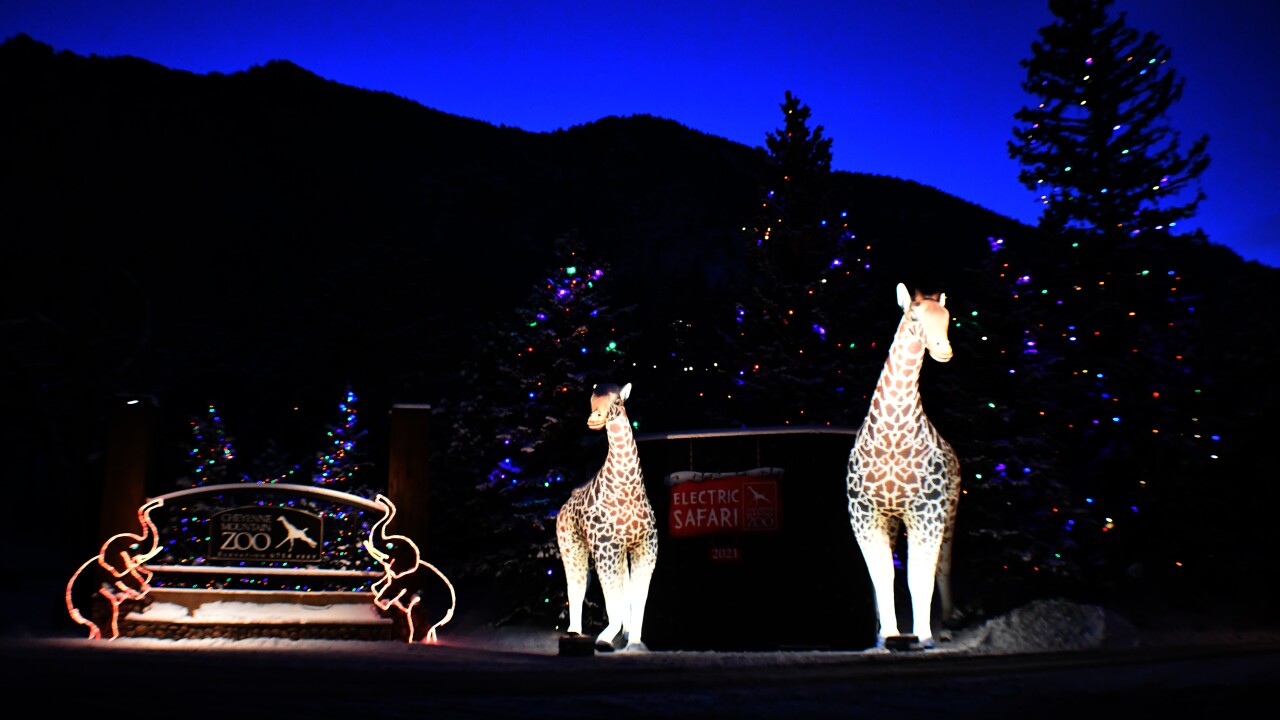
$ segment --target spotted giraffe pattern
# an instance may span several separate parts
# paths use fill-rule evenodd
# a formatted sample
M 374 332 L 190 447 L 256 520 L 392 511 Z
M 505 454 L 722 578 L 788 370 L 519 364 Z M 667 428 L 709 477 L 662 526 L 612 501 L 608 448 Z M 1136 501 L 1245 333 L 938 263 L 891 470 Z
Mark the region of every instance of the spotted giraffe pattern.
M 904 284 L 897 285 L 897 299 L 903 313 L 865 418 L 858 431 L 848 461 L 847 492 L 851 525 L 868 570 L 875 595 L 878 624 L 876 645 L 883 649 L 885 638 L 899 635 L 895 608 L 893 548 L 899 529 L 905 526 L 908 544 L 907 587 L 911 597 L 913 631 L 922 647 L 935 646 L 931 625 L 931 613 L 935 582 L 941 602 L 941 617 L 945 623 L 954 613 L 950 584 L 951 550 L 960 489 L 959 461 L 953 447 L 941 437 L 924 412 L 919 391 L 919 379 L 926 352 L 938 362 L 948 362 L 953 355 L 947 335 L 950 318 L 945 306 L 945 293 L 938 297 L 909 294 Z
M 626 637 L 625 650 L 644 650 L 642 631 L 647 595 L 658 552 L 658 534 L 655 516 L 646 491 L 636 443 L 624 405 L 632 389 L 630 383 L 620 388 L 612 383 L 595 385 L 587 425 L 590 430 L 607 429 L 608 451 L 602 467 L 589 483 L 574 489 L 556 518 L 557 540 L 566 575 L 570 617 L 568 633 L 582 633 L 582 614 L 590 566 L 593 562 L 604 595 L 608 624 L 596 639 L 597 648 L 611 651 L 618 636 Z

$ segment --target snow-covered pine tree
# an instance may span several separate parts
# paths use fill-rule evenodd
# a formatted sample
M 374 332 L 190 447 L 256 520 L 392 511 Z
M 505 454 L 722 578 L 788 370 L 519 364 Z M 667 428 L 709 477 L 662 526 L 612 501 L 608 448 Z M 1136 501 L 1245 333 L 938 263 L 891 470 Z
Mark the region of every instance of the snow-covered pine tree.
M 362 483 L 361 471 L 367 469 L 370 464 L 364 459 L 366 454 L 362 442 L 368 431 L 358 426 L 358 399 L 351 388 L 347 386 L 344 398 L 338 404 L 339 417 L 337 422 L 329 424 L 326 429 L 327 447 L 317 453 L 312 481 L 316 484 L 348 492 L 356 492 Z
M 179 478 L 178 483 L 180 487 L 197 487 L 235 481 L 237 478 L 229 478 L 230 463 L 237 457 L 233 447 L 233 438 L 227 435 L 221 415 L 211 403 L 204 413 L 194 414 L 188 417 L 188 428 L 190 435 L 186 456 L 190 473 Z
M 447 479 L 440 499 L 453 508 L 448 523 L 449 544 L 467 556 L 458 580 L 494 583 L 504 606 L 496 611 L 508 618 L 557 622 L 566 616 L 565 584 L 555 539 L 554 518 L 572 488 L 589 480 L 605 456 L 604 438 L 586 429 L 591 389 L 596 382 L 625 382 L 623 363 L 631 334 L 626 319 L 632 308 L 612 306 L 609 265 L 588 252 L 575 232 L 554 241 L 554 258 L 518 309 L 481 329 L 461 384 L 468 397 L 458 398 L 453 416 L 449 449 L 438 465 Z

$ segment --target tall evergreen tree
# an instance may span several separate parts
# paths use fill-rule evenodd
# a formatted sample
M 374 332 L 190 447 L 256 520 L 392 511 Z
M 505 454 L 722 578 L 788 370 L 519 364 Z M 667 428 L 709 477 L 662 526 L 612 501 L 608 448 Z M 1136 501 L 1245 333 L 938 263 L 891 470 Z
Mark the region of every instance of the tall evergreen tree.
M 1217 431 L 1209 416 L 1211 380 L 1199 369 L 1198 292 L 1204 281 L 1188 261 L 1202 234 L 1176 234 L 1178 221 L 1191 217 L 1204 196 L 1196 181 L 1208 164 L 1206 135 L 1181 154 L 1178 133 L 1164 124 L 1166 111 L 1181 96 L 1183 84 L 1167 65 L 1171 55 L 1155 35 L 1127 28 L 1124 14 L 1108 18 L 1109 0 L 1050 0 L 1050 9 L 1060 20 L 1042 29 L 1031 58 L 1021 63 L 1028 72 L 1023 88 L 1043 100 L 1038 106 L 1020 110 L 1009 154 L 1024 166 L 1019 180 L 1040 192 L 1045 208 L 1040 225 L 1054 245 L 1012 250 L 1001 270 L 1024 317 L 1022 371 L 1040 373 L 1047 383 L 1035 392 L 1042 420 L 1025 413 L 1050 448 L 1055 464 L 1041 468 L 1071 486 L 1062 508 L 1070 511 L 1071 563 L 1094 593 L 1154 594 L 1154 581 L 1183 583 L 1164 587 L 1164 597 L 1185 596 L 1208 566 L 1215 542 L 1187 542 L 1185 513 L 1177 509 L 1218 466 Z M 1206 511 L 1213 502 L 1208 497 L 1199 503 Z
M 860 276 L 846 260 L 854 236 L 847 213 L 836 209 L 831 177 L 831 140 L 823 137 L 823 126 L 809 127 L 811 109 L 788 91 L 781 106 L 785 125 L 767 136 L 771 163 L 757 211 L 746 225 L 750 280 L 749 293 L 738 302 L 729 345 L 737 355 L 723 364 L 732 371 L 738 422 L 754 425 L 842 423 L 854 409 L 843 395 L 851 348 L 858 344 L 850 335 L 850 318 L 858 313 Z
M 1021 87 L 1040 101 L 1015 113 L 1014 141 L 1008 143 L 1009 156 L 1024 166 L 1018 178 L 1027 188 L 1037 192 L 1044 206 L 1040 226 L 1052 230 L 1077 229 L 1085 235 L 1121 242 L 1154 231 L 1175 229 L 1178 222 L 1193 216 L 1205 196 L 1196 181 L 1209 164 L 1206 134 L 1182 154 L 1179 133 L 1165 124 L 1167 109 L 1182 96 L 1183 82 L 1168 65 L 1171 54 L 1155 34 L 1128 28 L 1123 11 L 1113 20 L 1106 13 L 1113 0 L 1050 0 L 1049 9 L 1059 20 L 1039 30 L 1040 40 L 1032 42 L 1032 56 L 1019 62 L 1028 74 Z
M 824 223 L 830 191 L 831 139 L 823 137 L 824 126 L 809 127 L 812 111 L 788 90 L 780 107 L 784 116 L 784 126 L 765 136 L 772 163 L 769 188 L 761 204 L 761 211 L 755 219 L 756 242 L 754 246 L 758 267 L 782 284 L 801 284 L 811 281 L 823 270 L 837 248 L 839 235 L 827 230 Z

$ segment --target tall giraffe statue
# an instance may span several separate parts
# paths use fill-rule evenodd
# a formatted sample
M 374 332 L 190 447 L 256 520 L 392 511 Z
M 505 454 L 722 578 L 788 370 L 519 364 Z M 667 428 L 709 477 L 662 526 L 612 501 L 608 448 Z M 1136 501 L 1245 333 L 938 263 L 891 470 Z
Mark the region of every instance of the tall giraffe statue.
M 642 632 L 648 590 L 658 554 L 658 535 L 654 512 L 646 492 L 637 447 L 624 406 L 632 388 L 630 383 L 620 387 L 614 384 L 595 384 L 587 424 L 590 430 L 607 430 L 608 450 L 602 467 L 591 481 L 573 490 L 556 518 L 557 540 L 566 575 L 570 618 L 568 632 L 579 636 L 582 632 L 582 616 L 590 563 L 594 563 L 596 575 L 602 586 L 608 623 L 595 642 L 597 649 L 612 652 L 616 638 L 625 637 L 624 651 L 645 651 Z
M 945 307 L 946 296 L 911 295 L 904 284 L 897 284 L 897 301 L 903 313 L 864 420 L 857 432 L 848 463 L 847 490 L 850 521 L 874 588 L 878 625 L 875 647 L 884 649 L 886 638 L 899 635 L 895 606 L 893 549 L 900 526 L 905 526 L 908 546 L 907 587 L 910 595 L 914 636 L 922 648 L 935 647 L 931 625 L 931 610 L 936 578 L 943 622 L 948 621 L 954 612 L 950 584 L 951 549 L 960 489 L 959 461 L 953 447 L 943 439 L 924 413 L 919 390 L 919 379 L 926 351 L 936 362 L 949 362 L 953 353 L 948 339 L 949 313 Z

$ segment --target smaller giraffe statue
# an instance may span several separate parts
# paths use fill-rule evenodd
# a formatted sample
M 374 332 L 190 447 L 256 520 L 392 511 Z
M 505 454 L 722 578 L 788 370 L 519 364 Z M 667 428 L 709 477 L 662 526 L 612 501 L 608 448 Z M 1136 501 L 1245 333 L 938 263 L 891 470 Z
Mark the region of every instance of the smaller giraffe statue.
M 908 546 L 907 586 L 911 597 L 913 631 L 921 648 L 935 647 L 931 624 L 931 611 L 936 579 L 944 624 L 954 613 L 950 584 L 951 549 L 960 489 L 960 470 L 957 456 L 951 445 L 941 437 L 923 411 L 918 382 L 926 352 L 938 362 L 949 362 L 953 353 L 947 336 L 950 317 L 945 307 L 946 296 L 911 295 L 901 282 L 897 287 L 897 299 L 903 313 L 864 421 L 858 429 L 848 462 L 847 491 L 851 525 L 873 584 L 878 620 L 876 647 L 884 649 L 886 638 L 899 636 L 895 606 L 893 549 L 900 527 L 905 526 Z
M 594 385 L 587 425 L 590 430 L 607 429 L 608 449 L 604 464 L 591 481 L 574 489 L 556 518 L 557 540 L 566 575 L 570 618 L 568 632 L 575 635 L 582 634 L 583 608 L 590 565 L 594 566 L 603 591 L 608 623 L 595 642 L 598 650 L 613 651 L 616 638 L 625 637 L 624 651 L 645 651 L 642 632 L 648 590 L 658 554 L 658 535 L 654 512 L 646 492 L 636 444 L 624 406 L 632 388 L 630 383 L 620 387 L 614 384 Z

